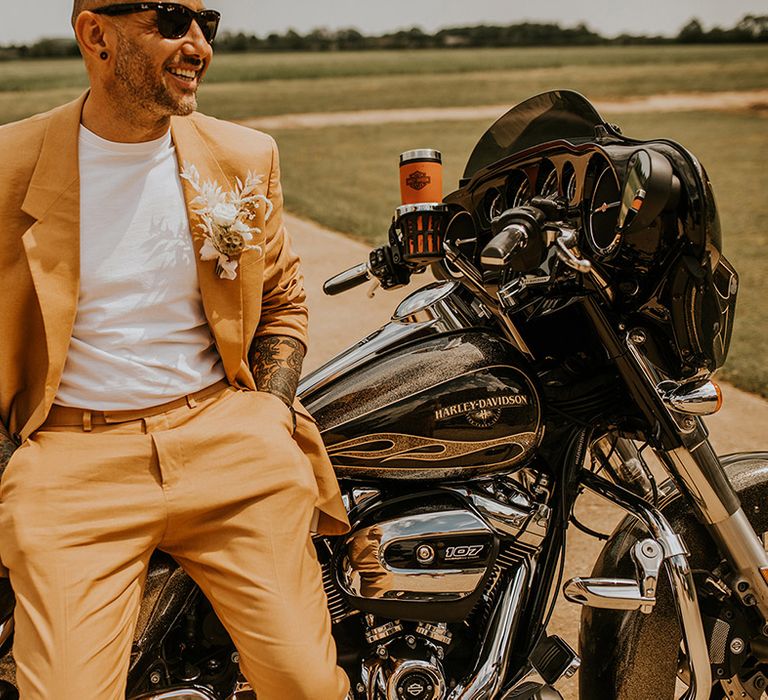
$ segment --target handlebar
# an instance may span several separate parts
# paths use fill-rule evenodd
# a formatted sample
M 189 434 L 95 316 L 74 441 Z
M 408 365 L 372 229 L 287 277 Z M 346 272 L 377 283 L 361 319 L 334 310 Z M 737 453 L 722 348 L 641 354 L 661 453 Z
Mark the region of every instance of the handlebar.
M 567 214 L 567 206 L 560 201 L 537 197 L 528 205 L 508 209 L 492 221 L 493 238 L 483 249 L 480 255 L 480 270 L 476 270 L 476 263 L 466 260 L 447 236 L 443 242 L 444 257 L 462 272 L 476 291 L 483 287 L 485 277 L 481 270 L 497 276 L 508 271 L 515 273 L 529 273 L 539 268 L 547 257 L 550 247 L 554 245 L 557 256 L 565 264 L 580 273 L 589 273 L 592 268 L 591 262 L 578 258 L 578 236 L 577 231 L 562 223 Z M 373 249 L 367 262 L 360 263 L 334 276 L 324 283 L 323 290 L 326 295 L 335 295 L 351 289 L 375 278 L 384 290 L 407 285 L 413 272 L 421 272 L 425 268 L 405 261 L 396 237 L 390 236 L 390 244 Z
M 547 253 L 547 236 L 545 228 L 548 217 L 542 209 L 532 206 L 522 206 L 506 210 L 492 221 L 492 231 L 495 235 L 482 251 L 480 261 L 482 267 L 487 270 L 500 271 L 507 269 L 518 272 L 525 272 L 537 268 L 545 258 Z
M 328 295 L 335 295 L 353 288 L 371 279 L 375 278 L 383 289 L 390 289 L 406 285 L 410 280 L 411 274 L 419 269 L 404 264 L 400 254 L 387 244 L 374 249 L 370 252 L 368 261 L 357 265 L 333 277 L 325 282 L 323 288 L 324 293 Z
M 481 265 L 487 269 L 503 269 L 508 263 L 511 255 L 516 251 L 525 247 L 528 241 L 528 234 L 525 228 L 518 224 L 514 223 L 509 225 L 494 237 L 483 249 L 481 255 Z
M 323 290 L 326 295 L 335 295 L 349 290 L 366 282 L 371 279 L 371 272 L 367 261 L 356 265 L 336 275 L 325 282 L 323 286 Z

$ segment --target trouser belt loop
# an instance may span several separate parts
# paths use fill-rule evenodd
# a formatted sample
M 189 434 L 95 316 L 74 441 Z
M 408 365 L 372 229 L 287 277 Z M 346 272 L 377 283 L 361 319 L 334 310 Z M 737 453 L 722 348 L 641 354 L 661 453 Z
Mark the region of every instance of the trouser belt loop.
M 83 410 L 83 430 L 86 432 L 92 432 L 92 412 L 89 410 Z
M 196 399 L 191 395 L 187 395 L 185 396 L 188 407 L 191 409 L 195 408 L 198 405 Z

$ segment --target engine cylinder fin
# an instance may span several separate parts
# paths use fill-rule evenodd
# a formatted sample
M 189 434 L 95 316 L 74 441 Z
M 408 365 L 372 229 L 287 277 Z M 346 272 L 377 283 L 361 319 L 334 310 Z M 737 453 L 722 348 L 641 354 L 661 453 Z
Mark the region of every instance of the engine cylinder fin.
M 323 585 L 326 595 L 332 623 L 335 624 L 350 616 L 355 612 L 351 607 L 342 593 L 336 585 L 330 563 L 327 562 L 322 565 L 322 577 Z
M 523 564 L 528 564 L 538 551 L 534 548 L 519 542 L 514 542 L 503 545 L 497 557 L 495 565 L 482 596 L 473 609 L 467 619 L 470 625 L 479 629 L 484 629 L 489 621 L 489 617 L 495 606 L 498 596 L 503 588 L 502 583 L 508 578 L 507 574 Z

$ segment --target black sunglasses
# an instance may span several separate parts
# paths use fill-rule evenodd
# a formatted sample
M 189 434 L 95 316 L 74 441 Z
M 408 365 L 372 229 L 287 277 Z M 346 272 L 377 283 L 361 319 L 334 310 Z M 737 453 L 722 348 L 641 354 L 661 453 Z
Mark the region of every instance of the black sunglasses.
M 140 2 L 136 3 L 115 4 L 93 9 L 93 13 L 115 16 L 155 10 L 157 14 L 157 29 L 163 38 L 176 39 L 184 37 L 188 32 L 193 21 L 197 22 L 206 41 L 212 44 L 217 32 L 220 20 L 220 13 L 214 10 L 205 10 L 196 12 L 185 6 L 177 3 L 157 2 Z

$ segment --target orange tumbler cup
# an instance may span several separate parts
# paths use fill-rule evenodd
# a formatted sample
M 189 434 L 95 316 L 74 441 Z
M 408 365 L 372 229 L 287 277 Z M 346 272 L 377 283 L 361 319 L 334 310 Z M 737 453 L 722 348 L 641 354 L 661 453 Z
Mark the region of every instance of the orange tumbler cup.
M 412 204 L 442 201 L 442 156 L 440 151 L 429 149 L 418 149 L 404 152 L 400 156 L 400 183 L 402 204 Z

